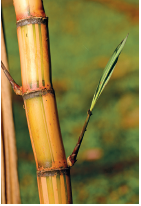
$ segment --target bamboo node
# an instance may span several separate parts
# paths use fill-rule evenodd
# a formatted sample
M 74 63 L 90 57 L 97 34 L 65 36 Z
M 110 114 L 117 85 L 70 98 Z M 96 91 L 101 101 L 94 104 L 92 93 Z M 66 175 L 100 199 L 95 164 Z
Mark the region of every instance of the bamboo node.
M 87 112 L 87 113 L 90 117 L 92 115 L 92 111 L 91 113 L 90 108 Z
M 57 175 L 66 174 L 64 175 L 69 175 L 70 171 L 70 170 L 69 166 L 68 168 L 61 168 L 50 170 L 43 170 L 37 171 L 37 176 L 40 177 L 52 176 Z
M 49 88 L 51 89 L 43 88 L 45 89 L 30 91 L 32 92 L 24 93 L 23 96 L 24 101 L 25 100 L 40 96 L 46 95 L 47 93 L 51 93 L 51 94 L 55 95 L 55 92 L 53 88 Z
M 32 17 L 30 18 L 24 19 L 17 21 L 16 25 L 17 23 L 17 28 L 20 27 L 31 24 L 45 24 L 46 25 L 48 21 L 48 17 L 44 18 L 40 17 Z

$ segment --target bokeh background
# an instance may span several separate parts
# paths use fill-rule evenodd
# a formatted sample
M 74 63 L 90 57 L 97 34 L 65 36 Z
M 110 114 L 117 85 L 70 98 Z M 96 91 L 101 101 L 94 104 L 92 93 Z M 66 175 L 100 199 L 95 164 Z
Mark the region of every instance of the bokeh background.
M 72 190 L 74 203 L 89 203 L 106 204 L 111 203 L 116 204 L 132 203 L 139 203 L 139 168 L 138 164 L 139 156 L 139 133 L 138 129 L 139 123 L 139 9 L 139 0 L 99 0 L 44 0 L 44 7 L 49 20 L 50 45 L 52 65 L 52 75 L 53 83 L 56 94 L 58 110 L 63 140 L 66 152 L 66 157 L 70 155 L 77 141 L 91 103 L 92 98 L 97 85 L 102 74 L 103 70 L 115 48 L 129 32 L 129 36 L 113 74 L 108 84 L 96 104 L 78 156 L 78 161 L 71 170 Z M 22 203 L 39 203 L 38 192 L 36 178 L 36 168 L 30 140 L 22 98 L 17 96 L 13 92 L 13 110 L 16 133 L 16 139 L 18 155 L 18 170 L 20 186 L 21 200 Z M 17 83 L 21 85 L 20 62 L 16 30 L 16 19 L 12 0 L 2 0 L 2 10 L 3 14 L 7 49 L 10 72 Z

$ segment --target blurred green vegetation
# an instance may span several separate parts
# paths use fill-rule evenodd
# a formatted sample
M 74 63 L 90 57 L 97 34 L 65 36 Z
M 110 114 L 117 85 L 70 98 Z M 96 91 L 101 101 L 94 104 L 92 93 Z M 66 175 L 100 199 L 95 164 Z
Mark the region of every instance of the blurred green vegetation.
M 138 118 L 139 111 L 139 31 L 138 8 L 139 4 L 138 0 L 98 0 L 73 0 L 69 1 L 63 0 L 44 0 L 44 7 L 49 20 L 50 45 L 52 65 L 52 76 L 54 88 L 56 92 L 57 103 L 60 122 L 64 145 L 66 150 L 66 156 L 70 155 L 76 143 L 86 117 L 95 90 L 103 70 L 115 48 L 129 32 L 129 36 L 110 81 L 104 90 L 95 107 L 78 156 L 78 161 L 71 170 L 71 174 L 73 198 L 73 203 L 122 204 L 130 203 L 131 204 L 139 202 L 139 170 L 138 166 L 139 144 Z M 20 185 L 21 199 L 22 203 L 39 203 L 37 183 L 36 182 L 36 169 L 30 141 L 22 98 L 13 94 L 13 109 L 18 155 L 18 170 Z M 10 72 L 18 84 L 21 84 L 20 63 L 16 30 L 16 21 L 14 8 L 10 0 L 4 0 L 2 3 L 7 48 Z

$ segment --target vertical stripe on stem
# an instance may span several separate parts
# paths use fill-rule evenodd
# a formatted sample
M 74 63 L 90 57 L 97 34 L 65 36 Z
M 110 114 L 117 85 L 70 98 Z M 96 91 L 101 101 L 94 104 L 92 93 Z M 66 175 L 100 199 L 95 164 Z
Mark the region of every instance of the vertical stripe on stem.
M 49 204 L 55 204 L 54 193 L 53 187 L 52 176 L 48 176 L 46 177 L 47 181 L 48 192 L 49 200 Z
M 47 123 L 50 140 L 53 154 L 55 166 L 58 167 L 67 167 L 65 153 L 63 144 L 61 135 L 59 123 L 58 116 L 55 99 L 53 95 L 49 93 L 43 96 L 43 102 L 45 110 L 45 115 Z
M 62 204 L 61 194 L 61 190 L 60 179 L 60 175 L 58 173 L 56 176 L 57 183 L 58 197 L 58 202 L 59 200 L 58 204 Z
M 46 25 L 43 25 L 42 23 L 41 27 L 42 39 L 43 57 L 44 73 L 45 86 L 48 88 L 50 85 L 51 83 L 52 85 L 51 74 L 51 67 L 50 69 L 51 65 L 50 66 L 49 47 L 48 36 L 47 34 Z M 51 75 L 48 75 L 49 74 Z
M 67 187 L 66 178 L 66 174 L 63 175 L 64 180 L 65 192 L 66 199 L 66 203 L 68 203 L 68 194 Z
M 38 26 L 39 30 L 39 35 L 40 49 L 41 63 L 41 69 L 42 81 L 42 85 L 45 86 L 44 81 L 44 71 L 43 58 L 43 51 L 42 38 L 41 27 L 40 23 Z
M 29 122 L 29 126 L 31 131 L 32 137 L 34 137 L 33 141 L 37 158 L 39 167 L 44 167 L 44 168 L 53 166 L 52 165 L 53 157 L 51 149 L 49 136 L 48 134 L 48 130 L 46 122 L 43 104 L 42 97 L 35 97 L 31 99 L 25 100 L 25 105 L 27 117 Z
M 68 199 L 68 203 L 71 204 L 72 202 L 72 198 L 71 185 L 70 178 L 67 174 L 66 177 L 66 181 L 67 187 Z
M 41 66 L 41 54 L 40 50 L 41 50 L 40 46 L 39 35 L 39 28 L 38 24 L 35 24 L 36 37 L 37 49 L 37 53 L 38 65 L 37 63 L 38 68 L 39 82 L 39 87 L 42 88 L 42 81 Z
M 44 204 L 43 194 L 41 181 L 41 177 L 39 177 L 37 176 L 38 189 L 39 193 L 40 204 Z
M 66 194 L 66 190 L 65 192 L 66 187 L 65 189 L 64 175 L 62 173 L 60 176 L 60 182 L 61 190 L 61 194 L 62 204 L 66 204 L 67 203 Z
M 41 177 L 42 191 L 44 203 L 45 204 L 49 203 L 48 191 L 47 184 L 46 177 Z
M 57 181 L 56 177 L 57 175 L 53 176 L 52 177 L 53 187 L 55 200 L 55 204 L 59 204 L 58 190 L 57 185 Z
M 27 56 L 28 66 L 27 70 L 28 68 L 28 74 L 29 80 L 28 78 L 28 83 L 30 86 L 30 88 L 35 88 L 36 90 L 37 86 L 37 80 L 38 82 L 37 73 L 38 75 L 36 68 L 36 64 L 35 47 L 33 35 L 33 27 L 31 23 L 30 25 L 26 26 L 24 31 L 25 37 L 26 50 L 28 55 Z
M 39 79 L 38 66 L 38 62 L 37 49 L 37 44 L 36 35 L 35 24 L 32 25 L 33 31 L 33 35 L 34 43 L 34 47 L 35 61 L 35 65 L 36 75 L 36 79 L 37 89 L 39 86 Z
M 26 55 L 27 57 L 26 50 L 25 42 L 24 38 L 25 40 L 24 33 L 24 29 L 23 27 L 19 27 L 17 30 L 18 36 L 18 42 L 22 42 L 22 48 L 20 49 L 20 53 L 21 69 L 22 82 L 23 88 L 23 92 L 26 92 L 26 89 L 28 84 L 28 80 L 27 69 L 26 70 L 27 66 L 27 62 Z

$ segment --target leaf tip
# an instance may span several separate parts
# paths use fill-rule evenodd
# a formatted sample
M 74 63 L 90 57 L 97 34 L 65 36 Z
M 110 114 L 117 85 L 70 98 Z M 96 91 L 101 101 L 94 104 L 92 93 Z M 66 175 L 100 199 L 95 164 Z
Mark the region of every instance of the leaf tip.
M 124 42 L 124 45 L 129 35 L 129 32 L 125 38 L 124 38 L 122 42 Z

